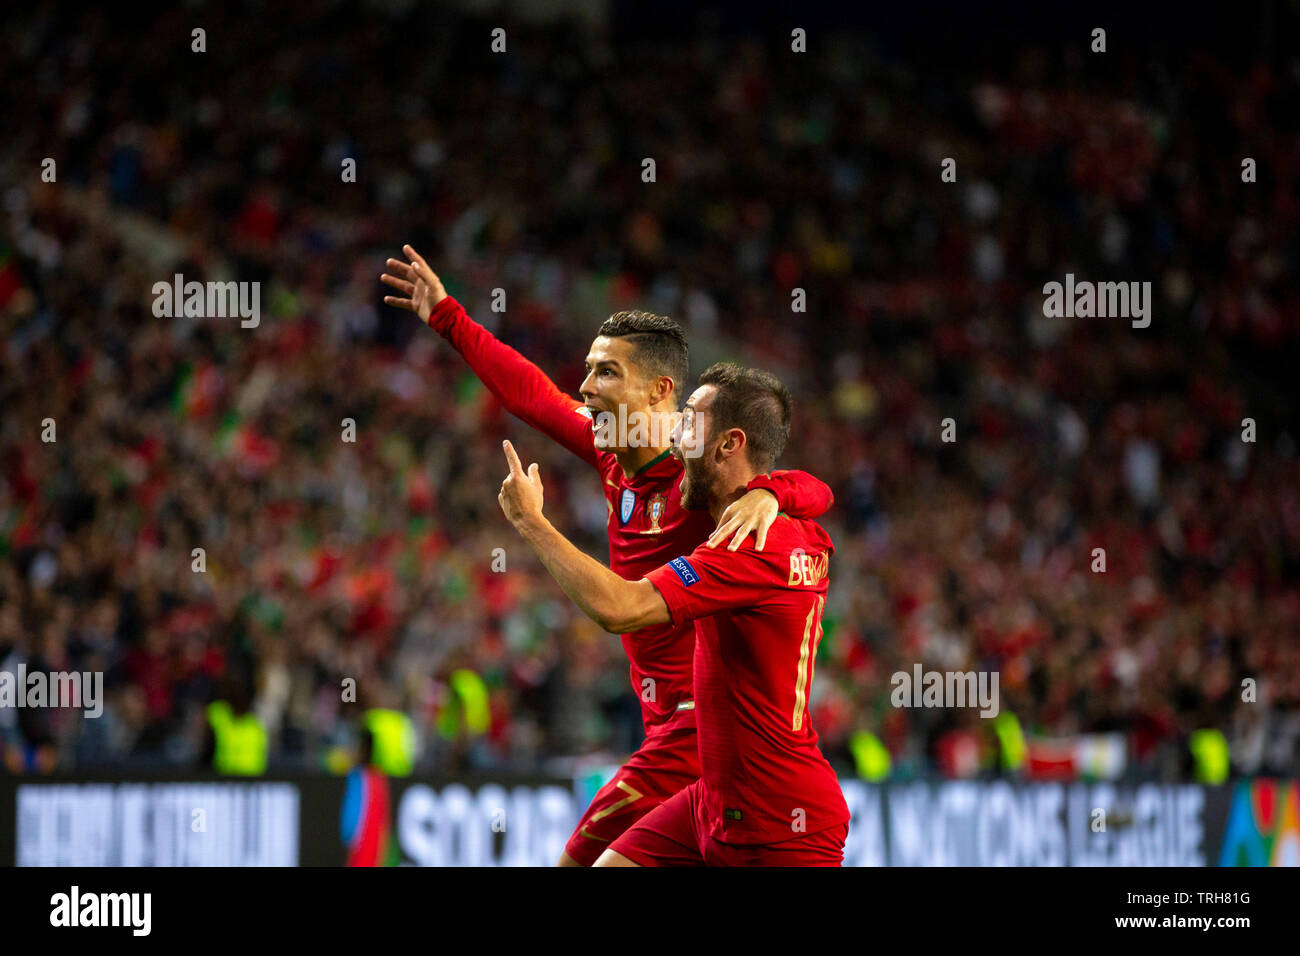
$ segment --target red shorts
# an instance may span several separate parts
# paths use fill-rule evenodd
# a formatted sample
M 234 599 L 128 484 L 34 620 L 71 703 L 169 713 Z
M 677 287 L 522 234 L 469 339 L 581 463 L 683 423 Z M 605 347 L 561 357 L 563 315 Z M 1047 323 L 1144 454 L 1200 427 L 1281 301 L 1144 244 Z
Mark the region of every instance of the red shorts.
M 614 842 L 610 848 L 640 866 L 841 866 L 849 825 L 841 824 L 813 833 L 800 834 L 789 840 L 765 844 L 726 844 L 708 835 L 702 813 L 702 779 L 697 781 L 664 802 Z
M 583 866 L 591 866 L 610 844 L 628 829 L 674 794 L 699 779 L 697 735 L 693 726 L 687 730 L 666 733 L 646 740 L 593 799 L 566 845 L 566 854 Z

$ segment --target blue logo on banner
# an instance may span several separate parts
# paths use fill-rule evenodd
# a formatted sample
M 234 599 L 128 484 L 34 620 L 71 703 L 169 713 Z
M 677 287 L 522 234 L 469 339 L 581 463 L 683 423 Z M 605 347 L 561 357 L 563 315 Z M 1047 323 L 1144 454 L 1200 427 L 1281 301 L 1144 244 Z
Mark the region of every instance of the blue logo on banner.
M 620 520 L 621 524 L 626 524 L 631 515 L 635 505 L 635 493 L 628 489 L 623 489 L 620 503 Z
M 685 557 L 678 557 L 669 562 L 669 566 L 676 574 L 682 582 L 685 587 L 690 587 L 700 580 L 697 574 L 692 566 Z

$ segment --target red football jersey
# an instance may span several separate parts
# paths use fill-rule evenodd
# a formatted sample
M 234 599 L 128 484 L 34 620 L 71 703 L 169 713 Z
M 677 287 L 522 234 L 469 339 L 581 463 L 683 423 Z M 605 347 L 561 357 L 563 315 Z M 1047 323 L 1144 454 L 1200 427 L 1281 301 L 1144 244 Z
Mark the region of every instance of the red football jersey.
M 777 843 L 848 822 L 850 816 L 837 777 L 820 750 L 807 707 L 826 594 L 831 539 L 816 522 L 781 515 L 770 530 L 762 553 L 748 539 L 736 553 L 699 547 L 647 575 L 663 597 L 676 625 L 694 620 L 696 631 L 693 676 L 697 705 L 697 731 L 709 835 L 722 842 L 740 844 Z
M 607 523 L 611 569 L 626 579 L 637 581 L 675 556 L 688 553 L 707 540 L 714 527 L 708 511 L 687 512 L 680 505 L 681 464 L 667 451 L 631 477 L 625 476 L 614 454 L 595 449 L 593 423 L 583 403 L 563 393 L 541 370 L 474 321 L 454 298 L 447 296 L 432 312 L 428 323 L 461 353 L 477 376 L 511 413 L 561 444 L 599 471 L 608 507 Z M 646 735 L 695 725 L 692 666 L 696 629 L 688 622 L 647 628 L 621 638 L 629 660 L 632 688 L 640 699 Z M 748 487 L 771 489 L 783 511 L 812 518 L 824 513 L 834 500 L 828 486 L 805 472 L 791 471 L 756 477 Z

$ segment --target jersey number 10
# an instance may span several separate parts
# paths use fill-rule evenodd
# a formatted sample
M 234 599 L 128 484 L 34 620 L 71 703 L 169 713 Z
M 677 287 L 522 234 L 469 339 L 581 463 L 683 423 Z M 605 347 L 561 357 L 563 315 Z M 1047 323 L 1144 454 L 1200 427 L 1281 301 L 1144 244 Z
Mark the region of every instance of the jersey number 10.
M 801 731 L 809 692 L 812 684 L 815 656 L 823 634 L 821 619 L 824 602 L 824 595 L 819 595 L 815 599 L 807 617 L 800 648 L 800 654 L 795 692 L 795 700 L 792 724 L 793 731 Z

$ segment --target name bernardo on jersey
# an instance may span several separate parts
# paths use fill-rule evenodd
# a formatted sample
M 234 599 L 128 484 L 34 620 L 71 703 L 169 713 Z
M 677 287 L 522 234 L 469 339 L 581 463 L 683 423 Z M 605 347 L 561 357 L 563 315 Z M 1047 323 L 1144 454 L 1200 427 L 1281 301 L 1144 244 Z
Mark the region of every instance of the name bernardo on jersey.
M 829 560 L 829 554 L 825 551 L 810 555 L 797 549 L 790 556 L 790 574 L 787 586 L 815 586 L 828 576 Z
M 823 551 L 812 555 L 797 549 L 790 554 L 790 570 L 788 586 L 805 586 L 814 587 L 828 577 L 829 563 L 829 552 Z M 687 559 L 683 556 L 669 561 L 668 566 L 682 582 L 685 587 L 691 587 L 699 582 L 699 575 Z

